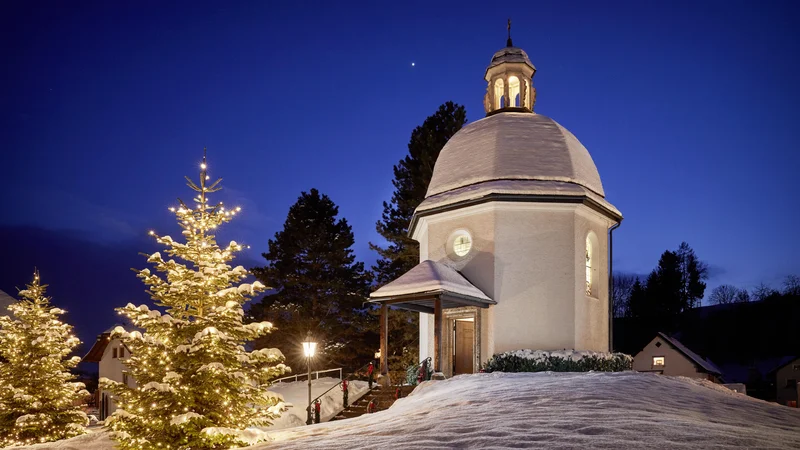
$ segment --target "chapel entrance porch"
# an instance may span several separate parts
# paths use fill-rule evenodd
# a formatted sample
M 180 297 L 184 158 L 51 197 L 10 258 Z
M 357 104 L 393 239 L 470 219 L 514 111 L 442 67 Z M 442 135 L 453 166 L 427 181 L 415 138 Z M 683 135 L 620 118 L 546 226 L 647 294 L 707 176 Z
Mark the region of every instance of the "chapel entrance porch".
M 426 355 L 428 349 L 421 349 L 423 356 L 431 356 L 433 370 L 447 376 L 478 371 L 481 359 L 481 312 L 496 303 L 455 269 L 441 263 L 425 260 L 400 277 L 384 286 L 371 294 L 371 301 L 381 305 L 380 331 L 380 369 L 383 376 L 388 378 L 388 319 L 389 307 L 425 313 L 430 316 L 421 315 L 421 322 L 427 317 L 433 328 L 432 354 Z M 421 330 L 429 328 L 421 325 Z

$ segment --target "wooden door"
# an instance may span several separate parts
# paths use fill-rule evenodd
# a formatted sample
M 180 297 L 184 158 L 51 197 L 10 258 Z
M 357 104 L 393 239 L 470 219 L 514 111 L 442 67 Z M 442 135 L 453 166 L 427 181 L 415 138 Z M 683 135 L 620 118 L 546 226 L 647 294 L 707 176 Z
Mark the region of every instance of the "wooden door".
M 462 374 L 473 373 L 474 345 L 474 322 L 469 321 L 455 320 L 455 357 L 454 374 Z

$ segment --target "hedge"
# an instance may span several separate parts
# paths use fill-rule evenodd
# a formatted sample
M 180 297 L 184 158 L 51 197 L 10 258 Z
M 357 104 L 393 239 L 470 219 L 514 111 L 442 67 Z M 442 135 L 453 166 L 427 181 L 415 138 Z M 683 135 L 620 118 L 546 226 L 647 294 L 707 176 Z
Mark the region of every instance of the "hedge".
M 583 351 L 579 352 L 570 350 L 558 351 L 534 351 L 525 349 L 496 354 L 486 362 L 483 368 L 484 372 L 540 372 L 544 371 L 563 372 L 580 372 L 595 371 L 614 372 L 632 370 L 632 364 L 633 360 L 631 356 L 623 353 L 608 353 Z

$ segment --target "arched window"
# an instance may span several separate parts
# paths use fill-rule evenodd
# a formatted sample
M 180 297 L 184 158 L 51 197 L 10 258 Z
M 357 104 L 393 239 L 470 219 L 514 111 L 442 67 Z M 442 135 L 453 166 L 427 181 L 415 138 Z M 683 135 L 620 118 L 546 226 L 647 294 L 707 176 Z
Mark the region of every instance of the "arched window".
M 587 236 L 586 242 L 585 255 L 586 273 L 585 271 L 586 281 L 586 294 L 591 296 L 593 289 L 593 274 L 592 247 L 590 238 Z
M 509 98 L 513 100 L 510 106 L 520 107 L 520 100 L 520 82 L 517 77 L 513 75 L 508 78 L 509 86 Z
M 598 297 L 599 290 L 598 279 L 598 271 L 600 262 L 598 257 L 599 245 L 596 235 L 590 231 L 587 235 L 585 243 L 585 252 L 584 256 L 585 260 L 585 291 L 587 296 Z
M 525 102 L 524 106 L 528 108 L 531 108 L 531 104 L 530 100 L 531 90 L 530 83 L 526 78 L 525 83 L 525 88 L 526 86 L 525 93 Z
M 505 89 L 504 82 L 502 78 L 498 78 L 495 82 L 494 87 L 495 109 L 499 109 L 504 107 L 505 102 L 504 101 L 504 97 Z

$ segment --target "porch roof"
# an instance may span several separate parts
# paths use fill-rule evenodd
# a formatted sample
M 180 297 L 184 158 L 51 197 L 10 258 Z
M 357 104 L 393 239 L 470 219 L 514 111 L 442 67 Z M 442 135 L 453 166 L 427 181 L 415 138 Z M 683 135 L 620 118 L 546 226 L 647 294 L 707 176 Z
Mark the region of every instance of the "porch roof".
M 429 260 L 425 260 L 398 278 L 370 294 L 370 301 L 376 303 L 385 303 L 398 308 L 429 313 L 433 313 L 433 300 L 440 298 L 443 308 L 451 308 L 463 306 L 475 306 L 485 308 L 497 303 L 471 283 L 459 272 L 453 268 L 442 263 Z

